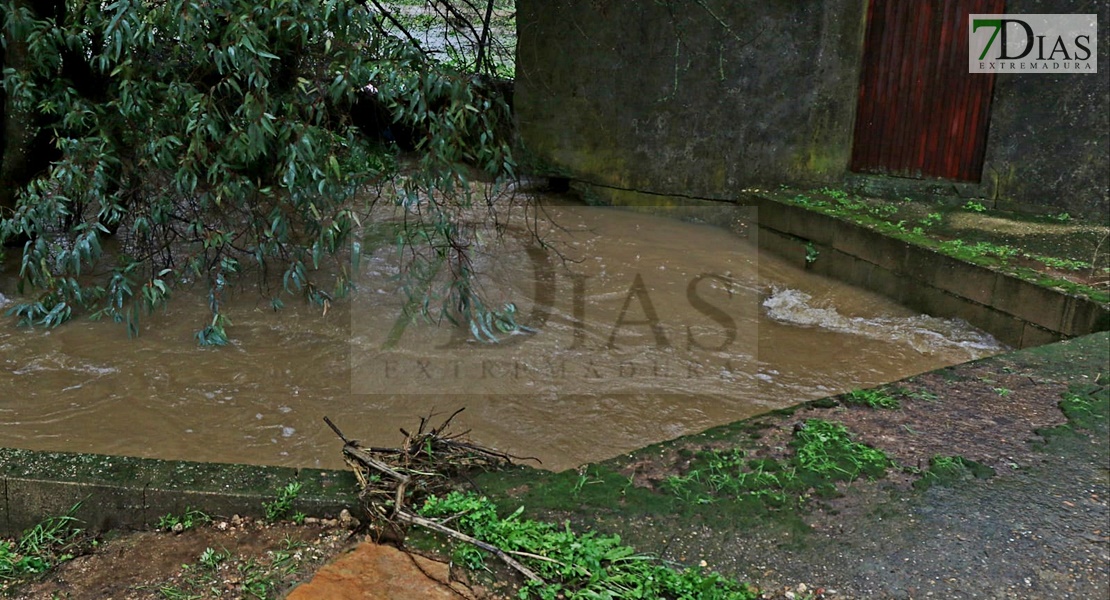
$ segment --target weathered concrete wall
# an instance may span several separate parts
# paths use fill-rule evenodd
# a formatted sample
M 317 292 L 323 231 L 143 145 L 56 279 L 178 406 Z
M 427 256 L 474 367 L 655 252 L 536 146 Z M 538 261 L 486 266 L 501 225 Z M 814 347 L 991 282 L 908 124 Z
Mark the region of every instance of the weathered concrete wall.
M 357 486 L 352 472 L 146 459 L 117 456 L 45 452 L 0 448 L 0 536 L 16 535 L 47 518 L 66 514 L 76 505 L 75 515 L 85 530 L 100 531 L 117 528 L 148 528 L 156 525 L 160 517 L 170 513 L 180 515 L 190 508 L 215 516 L 264 516 L 263 502 L 272 502 L 278 490 L 294 480 L 303 485 L 292 509 L 311 516 L 336 515 L 344 508 L 354 511 L 357 504 Z
M 1092 300 L 1045 287 L 981 266 L 961 261 L 933 250 L 890 237 L 861 225 L 757 195 L 746 198 L 758 213 L 758 247 L 785 258 L 799 267 L 885 295 L 908 307 L 934 316 L 962 318 L 1007 344 L 1019 348 L 1036 346 L 1110 329 L 1110 307 Z M 811 263 L 806 258 L 808 247 L 817 250 L 817 258 Z
M 729 198 L 740 187 L 767 182 L 802 184 L 839 180 L 848 164 L 865 12 L 864 3 L 854 0 L 778 0 L 758 3 L 721 0 L 518 0 L 519 46 L 515 101 L 525 148 L 549 169 L 595 185 L 705 198 Z
M 998 208 L 1044 213 L 1067 212 L 1073 216 L 1084 215 L 1105 222 L 1110 218 L 1110 75 L 1110 5 L 1104 2 L 1092 3 L 1084 7 L 1080 3 L 1062 0 L 1008 0 L 1007 12 L 1022 14 L 1098 12 L 1098 73 L 1087 75 L 1069 74 L 1002 74 L 997 77 L 982 185 L 983 197 L 995 200 Z
M 1105 221 L 1110 213 L 1110 79 L 1104 75 L 1004 74 L 997 81 L 982 183 L 966 183 L 852 175 L 848 172 L 867 4 L 864 0 L 778 0 L 758 3 L 721 0 L 518 0 L 519 41 L 516 104 L 522 141 L 540 172 L 571 177 L 604 201 L 610 187 L 654 194 L 711 199 L 734 199 L 743 187 L 757 186 L 842 184 L 899 197 L 945 195 L 985 198 L 992 207 L 1054 214 L 1062 212 Z M 1066 0 L 1014 0 L 1007 5 L 1010 13 L 1066 13 L 1081 10 Z M 1098 3 L 1082 10 L 1099 12 L 1099 61 L 1104 72 L 1110 68 L 1110 8 Z
M 1016 348 L 1037 346 L 1110 329 L 1110 305 L 1032 283 L 1004 273 L 949 257 L 932 249 L 890 237 L 857 223 L 776 200 L 769 194 L 741 193 L 736 202 L 743 205 L 721 202 L 699 203 L 698 219 L 742 232 L 761 249 L 785 259 L 799 268 L 881 294 L 912 309 L 935 316 L 960 318 Z M 673 204 L 692 204 L 691 199 L 608 189 L 604 198 L 612 204 L 674 217 Z M 748 221 L 741 230 L 733 225 L 737 219 Z M 716 218 L 707 218 L 711 212 L 717 212 Z M 706 205 L 717 209 L 707 212 Z

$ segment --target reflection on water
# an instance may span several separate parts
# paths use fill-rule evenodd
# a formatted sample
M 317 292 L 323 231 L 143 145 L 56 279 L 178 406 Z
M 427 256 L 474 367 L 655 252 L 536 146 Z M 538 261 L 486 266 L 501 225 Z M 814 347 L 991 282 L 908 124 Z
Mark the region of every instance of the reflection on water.
M 129 341 L 122 326 L 78 321 L 52 331 L 0 327 L 0 445 L 39 449 L 102 452 L 156 457 L 341 468 L 340 444 L 321 419 L 328 414 L 350 437 L 378 445 L 396 445 L 399 427 L 412 427 L 419 416 L 467 407 L 456 420 L 476 440 L 514 454 L 540 457 L 547 468 L 566 468 L 796 402 L 895 379 L 1000 351 L 996 341 L 958 321 L 917 315 L 885 299 L 790 267 L 772 257 L 757 256 L 751 243 L 725 230 L 611 209 L 551 208 L 560 228 L 546 232 L 552 249 L 539 254 L 517 239 L 493 255 L 478 255 L 474 267 L 485 273 L 483 291 L 496 307 L 512 301 L 522 322 L 536 328 L 535 334 L 505 336 L 504 344 L 479 344 L 451 329 L 417 322 L 398 328 L 403 296 L 388 277 L 397 267 L 388 249 L 371 255 L 363 264 L 367 278 L 351 302 L 333 307 L 326 315 L 302 305 L 274 314 L 266 301 L 246 290 L 230 306 L 232 345 L 221 349 L 196 348 L 192 333 L 204 319 L 204 304 L 185 291 L 165 312 L 148 317 L 142 337 Z M 0 304 L 15 296 L 10 273 L 0 281 Z

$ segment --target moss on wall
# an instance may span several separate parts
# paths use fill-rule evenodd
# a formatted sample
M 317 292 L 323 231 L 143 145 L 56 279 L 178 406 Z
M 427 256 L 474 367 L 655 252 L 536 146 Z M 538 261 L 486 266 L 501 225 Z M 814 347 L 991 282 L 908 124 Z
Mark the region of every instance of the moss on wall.
M 1105 3 L 1097 3 L 1084 9 L 1064 0 L 1010 0 L 1006 12 L 1018 14 L 1036 14 L 1098 12 L 1098 74 L 999 74 L 996 83 L 983 179 L 983 196 L 992 200 L 997 208 L 1047 214 L 1067 213 L 1103 222 L 1110 218 L 1110 79 L 1104 72 L 1110 65 L 1110 12 Z
M 657 2 L 577 0 L 519 0 L 518 5 L 519 40 L 516 102 L 524 147 L 553 166 L 575 173 L 575 178 L 597 185 L 691 196 L 729 197 L 740 187 L 769 182 L 828 183 L 842 176 L 850 152 L 864 8 L 863 3 L 844 0 L 820 0 L 738 3 L 721 0 L 666 0 Z
M 994 208 L 1107 220 L 1110 210 L 1110 80 L 1102 75 L 1004 74 L 997 78 L 983 180 L 971 183 L 849 175 L 848 171 L 868 3 L 857 0 L 778 0 L 757 3 L 711 0 L 518 0 L 518 75 L 515 98 L 523 147 L 550 171 L 591 184 L 656 194 L 719 199 L 735 198 L 743 187 L 787 185 L 816 186 L 854 181 L 856 185 L 900 196 L 944 196 L 984 198 Z M 1006 7 L 1010 13 L 1065 13 L 1079 10 L 1064 0 L 1015 0 Z M 1110 11 L 1099 7 L 1099 57 L 1104 69 L 1110 64 Z

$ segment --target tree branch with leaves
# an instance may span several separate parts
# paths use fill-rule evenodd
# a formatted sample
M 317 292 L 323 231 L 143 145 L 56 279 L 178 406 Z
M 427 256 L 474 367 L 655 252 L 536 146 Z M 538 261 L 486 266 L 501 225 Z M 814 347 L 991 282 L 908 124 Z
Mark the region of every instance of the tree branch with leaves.
M 226 343 L 224 292 L 251 271 L 276 310 L 287 296 L 299 296 L 324 307 L 351 292 L 362 248 L 360 232 L 378 204 L 392 204 L 407 215 L 399 232 L 404 244 L 422 248 L 411 257 L 448 265 L 452 289 L 463 293 L 443 306 L 467 321 L 467 243 L 463 217 L 477 201 L 472 178 L 497 186 L 515 177 L 506 124 L 511 121 L 506 100 L 474 73 L 438 61 L 382 21 L 384 14 L 354 0 L 286 0 L 261 4 L 247 0 L 193 3 L 184 0 L 99 2 L 75 0 L 56 3 L 51 10 L 32 9 L 25 0 L 4 0 L 0 5 L 4 49 L 1 174 L 10 172 L 10 196 L 0 208 L 0 241 L 21 246 L 20 284 L 25 296 L 9 311 L 26 324 L 54 326 L 82 312 L 124 323 L 136 334 L 143 315 L 168 301 L 174 289 L 193 281 L 207 286 L 211 320 L 196 334 L 202 345 Z M 367 96 L 394 121 L 417 130 L 414 168 L 398 169 L 402 156 L 376 132 L 356 128 L 351 107 Z M 32 139 L 49 140 L 48 160 L 26 164 Z M 108 254 L 102 242 L 114 233 L 118 242 Z

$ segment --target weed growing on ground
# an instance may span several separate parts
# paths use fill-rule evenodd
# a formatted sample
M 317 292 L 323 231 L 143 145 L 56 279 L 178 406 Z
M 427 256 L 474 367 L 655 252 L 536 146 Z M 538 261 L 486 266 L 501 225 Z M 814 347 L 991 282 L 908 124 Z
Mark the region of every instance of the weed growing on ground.
M 926 228 L 935 226 L 940 224 L 943 220 L 943 214 L 938 212 L 933 212 L 927 214 L 920 222 L 922 226 Z
M 592 479 L 589 474 L 589 470 L 588 466 L 578 471 L 578 476 L 571 490 L 573 496 L 578 497 L 586 486 L 587 485 L 599 484 L 604 483 L 602 479 Z
M 861 477 L 874 478 L 882 477 L 892 462 L 882 451 L 852 440 L 846 428 L 840 424 L 811 418 L 797 427 L 791 447 L 795 450 L 794 456 L 786 460 L 750 459 L 739 449 L 700 452 L 691 463 L 690 469 L 683 476 L 670 476 L 663 487 L 688 503 L 707 504 L 727 500 L 736 502 L 755 501 L 767 508 L 801 507 L 814 494 L 825 497 L 837 494 L 835 482 L 851 482 Z
M 563 598 L 649 599 L 664 598 L 696 598 L 706 600 L 750 600 L 757 597 L 756 592 L 745 584 L 694 568 L 676 569 L 621 543 L 620 537 L 600 535 L 595 532 L 574 533 L 567 522 L 563 526 L 521 518 L 523 506 L 504 519 L 498 515 L 495 505 L 485 497 L 452 491 L 447 497 L 430 497 L 419 511 L 426 518 L 450 519 L 453 527 L 466 534 L 493 545 L 512 555 L 544 579 L 545 583 L 527 582 L 521 590 L 520 597 L 548 599 Z M 484 568 L 487 553 L 469 545 L 457 545 L 454 551 L 454 562 L 475 570 Z
M 795 440 L 792 444 L 797 452 L 795 458 L 798 468 L 813 474 L 823 481 L 853 481 L 861 477 L 876 478 L 884 476 L 887 467 L 892 465 L 892 461 L 880 450 L 852 440 L 844 425 L 818 419 L 809 419 L 795 432 Z
M 292 515 L 290 513 L 293 504 L 298 497 L 302 486 L 301 482 L 295 481 L 289 483 L 279 490 L 277 497 L 272 502 L 264 502 L 263 505 L 266 520 L 272 522 L 280 520 L 290 516 L 296 522 L 301 523 L 304 519 L 304 515 L 298 512 Z
M 854 390 L 842 396 L 842 400 L 846 404 L 864 405 L 873 409 L 896 409 L 900 408 L 900 403 L 898 399 L 890 395 L 883 388 L 873 388 L 875 389 L 858 390 Z
M 261 599 L 274 598 L 296 578 L 304 558 L 296 553 L 305 543 L 287 538 L 280 549 L 268 551 L 263 559 L 245 558 L 233 554 L 225 548 L 217 549 L 208 547 L 200 554 L 195 563 L 185 564 L 181 566 L 181 576 L 173 583 L 164 583 L 153 586 L 139 586 L 138 590 L 150 589 L 166 600 L 190 600 L 224 596 Z M 226 589 L 227 571 L 236 572 L 234 589 Z
M 159 518 L 157 525 L 157 529 L 161 530 L 182 532 L 189 530 L 200 524 L 206 524 L 211 522 L 211 517 L 202 511 L 186 507 L 185 512 L 180 515 L 169 513 Z
M 948 456 L 936 455 L 931 458 L 929 468 L 921 473 L 921 477 L 913 483 L 913 487 L 919 491 L 923 491 L 934 485 L 951 485 L 953 482 L 974 477 L 980 479 L 992 477 L 996 474 L 993 468 L 960 456 Z
M 77 526 L 78 520 L 73 516 L 79 504 L 72 507 L 65 515 L 48 518 L 28 530 L 16 541 L 0 540 L 0 592 L 6 591 L 10 587 L 38 576 L 59 564 L 73 558 L 73 551 L 82 532 Z
M 230 553 L 225 549 L 218 551 L 208 546 L 202 553 L 199 559 L 199 564 L 207 569 L 214 570 L 222 563 L 230 557 Z

